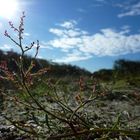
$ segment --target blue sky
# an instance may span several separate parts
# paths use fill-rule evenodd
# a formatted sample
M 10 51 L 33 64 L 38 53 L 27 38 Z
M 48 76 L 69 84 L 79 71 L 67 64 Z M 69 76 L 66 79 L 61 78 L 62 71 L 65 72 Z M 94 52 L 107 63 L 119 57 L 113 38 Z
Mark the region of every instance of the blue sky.
M 140 0 L 16 0 L 18 5 L 15 13 L 12 17 L 8 18 L 0 16 L 0 49 L 6 51 L 12 49 L 19 52 L 18 48 L 6 38 L 3 35 L 5 28 L 16 39 L 16 34 L 12 32 L 8 25 L 9 20 L 13 21 L 14 25 L 18 25 L 19 18 L 23 10 L 26 14 L 25 25 L 25 33 L 24 35 L 25 39 L 24 43 L 30 45 L 31 41 L 40 40 L 40 49 L 38 57 L 50 60 L 54 62 L 63 63 L 69 63 L 73 65 L 77 65 L 93 72 L 102 68 L 112 68 L 114 61 L 123 58 L 131 60 L 140 60 Z M 32 55 L 34 51 L 29 51 L 30 55 Z

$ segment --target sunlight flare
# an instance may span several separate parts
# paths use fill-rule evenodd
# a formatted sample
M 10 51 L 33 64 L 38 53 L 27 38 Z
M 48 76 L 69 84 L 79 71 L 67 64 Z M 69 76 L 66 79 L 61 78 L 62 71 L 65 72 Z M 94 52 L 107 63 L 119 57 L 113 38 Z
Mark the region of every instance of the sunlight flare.
M 16 12 L 18 9 L 18 4 L 17 0 L 0 0 L 0 18 L 4 18 L 9 19 L 13 17 L 16 13 Z

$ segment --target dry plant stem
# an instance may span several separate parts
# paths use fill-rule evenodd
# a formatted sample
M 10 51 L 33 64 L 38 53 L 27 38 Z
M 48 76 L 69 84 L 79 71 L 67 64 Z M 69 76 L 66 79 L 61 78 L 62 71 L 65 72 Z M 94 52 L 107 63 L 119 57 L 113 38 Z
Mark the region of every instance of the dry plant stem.
M 26 51 L 31 50 L 34 45 L 34 43 L 31 43 L 30 47 L 25 46 L 28 48 L 24 50 L 24 52 L 28 52 Z
M 22 53 L 20 61 L 20 70 L 21 74 L 22 84 L 24 88 L 27 92 L 28 94 L 40 109 L 44 111 L 49 114 L 55 118 L 56 118 L 64 122 L 68 123 L 68 121 L 66 121 L 66 120 L 59 117 L 55 115 L 48 111 L 43 107 L 42 106 L 32 95 L 29 90 L 27 85 L 26 84 L 25 79 L 24 66 L 23 67 L 24 61 L 23 62 L 24 58 L 24 54 L 26 50 L 24 51 L 23 47 L 22 46 L 22 39 L 20 31 L 19 34 L 19 46 L 21 50 Z M 37 54 L 38 50 L 37 49 L 35 56 L 36 58 Z M 37 40 L 38 45 L 37 43 L 38 47 L 39 47 L 39 43 Z
M 61 106 L 61 107 L 66 109 L 66 110 L 71 112 L 73 114 L 71 115 L 72 117 L 75 116 L 80 120 L 81 120 L 82 124 L 87 128 L 90 128 L 88 123 L 74 111 L 69 107 L 64 104 L 63 105 L 63 101 L 62 103 L 60 100 L 56 102 Z M 72 119 L 74 118 L 70 118 L 69 122 L 72 122 Z
M 14 39 L 9 36 L 9 39 L 13 42 L 18 46 L 19 46 L 21 45 L 14 40 Z
M 56 95 L 56 99 L 55 99 L 58 104 L 63 108 L 64 108 L 72 113 L 72 114 L 69 121 L 71 124 L 73 117 L 74 116 L 76 116 L 80 121 L 81 119 L 82 124 L 87 128 L 90 128 L 88 123 L 81 117 L 77 114 L 77 112 L 82 106 L 80 106 L 74 111 L 68 106 L 66 105 L 62 102 L 60 100 L 55 87 L 54 86 L 54 91 Z M 95 98 L 92 99 L 92 100 L 90 99 L 87 101 L 83 103 L 83 106 L 86 104 L 90 101 L 94 100 Z
M 22 47 L 22 42 L 23 36 L 22 38 L 23 32 L 24 29 L 22 29 L 23 23 L 23 16 L 21 22 L 21 23 L 19 27 L 18 33 L 19 43 L 18 43 L 13 39 L 6 33 L 6 36 L 11 40 L 20 48 L 21 52 L 20 62 L 18 66 L 20 71 L 20 75 L 21 73 L 20 77 L 21 81 L 19 80 L 21 85 L 25 90 L 26 92 L 31 98 L 34 102 L 39 108 L 41 110 L 55 118 L 59 120 L 68 124 L 69 124 L 69 120 L 68 122 L 67 120 L 60 117 L 54 114 L 47 110 L 34 98 L 30 92 L 30 91 L 27 85 L 26 84 L 26 74 L 24 70 L 24 56 L 25 52 L 29 50 L 33 47 L 34 43 L 32 43 L 30 47 L 24 50 L 23 45 Z M 38 53 L 39 45 L 39 41 L 37 41 L 37 47 L 35 57 L 35 59 Z M 24 14 L 23 15 L 25 18 Z
M 22 42 L 21 35 L 19 32 L 19 45 L 16 41 L 16 44 L 20 47 L 21 51 L 22 55 L 21 53 L 20 63 L 20 67 L 19 67 L 21 75 L 22 82 L 21 83 L 22 86 L 26 91 L 31 98 L 41 110 L 47 113 L 53 117 L 58 119 L 59 120 L 68 124 L 70 123 L 66 120 L 57 116 L 54 114 L 48 111 L 34 98 L 30 92 L 27 85 L 26 84 L 25 80 L 26 76 L 25 78 L 24 68 L 23 63 L 24 65 L 24 54 L 26 50 L 24 51 L 23 47 L 22 46 Z M 36 51 L 35 58 L 37 56 L 37 52 Z M 11 36 L 10 39 L 12 40 Z
M 96 132 L 100 133 L 107 132 L 105 133 L 109 132 L 116 133 L 120 133 L 118 135 L 126 136 L 130 136 L 138 138 L 140 138 L 140 133 L 138 132 L 131 131 L 127 130 L 111 129 L 99 128 L 95 128 L 97 129 L 87 130 L 80 131 L 76 133 L 74 133 L 64 134 L 55 136 L 51 136 L 47 139 L 50 140 L 54 140 L 64 138 L 75 136 L 83 135 L 86 134 L 84 135 L 91 133 L 98 133 Z
M 88 100 L 83 103 L 76 108 L 74 112 L 73 110 L 73 113 L 70 118 L 70 122 L 73 118 L 73 117 L 79 109 L 83 107 L 88 103 L 96 99 L 96 97 L 92 99 L 90 99 Z
M 38 109 L 40 108 L 37 108 L 28 103 L 28 104 L 18 100 L 17 102 L 16 100 L 16 102 L 21 104 L 29 108 L 34 109 L 40 110 Z
M 35 130 L 34 132 L 28 131 L 28 130 L 24 128 L 19 126 L 20 125 L 15 124 L 17 123 L 13 121 L 11 121 L 11 119 L 5 116 L 3 117 L 7 120 L 14 126 L 20 130 L 24 132 L 26 132 L 33 135 L 39 135 L 35 133 Z
M 44 108 L 32 95 L 29 90 L 26 84 L 27 83 L 23 83 L 23 84 L 25 88 L 25 89 L 31 98 L 41 110 L 47 113 L 53 117 L 59 119 L 57 120 L 61 120 L 63 122 L 68 123 L 68 121 L 55 115 Z
M 121 113 L 119 113 L 117 117 L 116 121 L 112 127 L 112 130 L 116 129 L 116 128 L 118 125 L 120 121 Z M 111 132 L 106 133 L 108 134 L 105 134 L 105 136 L 99 140 L 103 140 L 104 138 L 108 138 Z

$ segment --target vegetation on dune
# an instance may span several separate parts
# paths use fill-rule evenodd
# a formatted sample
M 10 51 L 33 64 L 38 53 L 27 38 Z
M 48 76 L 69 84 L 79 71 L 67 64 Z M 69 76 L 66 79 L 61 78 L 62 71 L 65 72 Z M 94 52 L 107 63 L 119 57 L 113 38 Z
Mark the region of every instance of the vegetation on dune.
M 113 82 L 114 86 L 115 84 L 117 85 L 121 82 L 122 87 L 124 87 L 124 85 L 128 86 L 127 85 L 131 86 L 140 87 L 140 61 L 134 61 L 121 59 L 119 60 L 118 60 L 114 62 L 114 66 L 113 69 L 102 69 L 98 71 L 93 73 L 93 76 L 100 79 L 103 82 Z
M 12 22 L 9 22 L 10 27 L 18 34 L 18 41 L 14 40 L 5 30 L 5 36 L 15 43 L 15 44 L 21 51 L 21 55 L 13 52 L 8 52 L 5 55 L 1 50 L 0 52 L 1 62 L 0 66 L 1 72 L 1 84 L 4 86 L 0 90 L 1 95 L 4 101 L 2 108 L 2 117 L 6 120 L 1 123 L 8 124 L 13 124 L 7 129 L 10 129 L 7 137 L 11 137 L 8 139 L 16 139 L 16 137 L 20 137 L 22 139 L 46 139 L 50 140 L 61 139 L 70 139 L 85 140 L 96 139 L 100 140 L 111 139 L 140 139 L 140 134 L 136 124 L 127 123 L 134 119 L 135 121 L 135 116 L 131 117 L 131 116 L 126 110 L 125 112 L 116 110 L 116 113 L 112 112 L 112 105 L 104 103 L 106 98 L 115 98 L 115 95 L 109 94 L 110 92 L 106 87 L 99 83 L 98 78 L 94 79 L 95 73 L 91 79 L 86 76 L 90 76 L 90 73 L 87 71 L 79 68 L 75 66 L 66 65 L 50 64 L 49 61 L 36 59 L 38 53 L 39 47 L 39 41 L 32 43 L 28 46 L 24 47 L 23 42 L 24 20 L 25 16 L 23 11 L 23 15 L 20 19 L 20 24 L 18 28 L 15 27 Z M 27 56 L 26 57 L 26 53 L 34 47 L 37 48 L 33 59 Z M 69 81 L 71 76 L 80 76 L 78 81 L 75 81 L 75 83 Z M 119 76 L 120 67 L 120 62 L 114 67 Z M 133 97 L 135 101 L 139 101 L 140 96 L 139 93 L 135 93 L 134 97 Z M 61 76 L 66 76 L 66 81 L 69 82 L 65 84 L 65 81 L 57 80 Z M 112 71 L 106 72 L 101 76 L 111 75 Z M 7 84 L 13 88 L 12 91 L 7 90 Z M 130 99 L 124 96 L 125 100 L 129 100 L 133 103 L 134 102 Z M 110 115 L 106 117 L 104 113 L 109 113 Z M 104 77 L 104 80 L 112 80 L 105 77 Z M 56 76 L 55 80 L 51 78 Z M 46 74 L 47 71 L 47 75 L 52 75 L 47 77 Z M 109 105 L 109 109 L 105 108 Z M 140 114 L 136 112 L 135 114 Z M 114 107 L 116 103 L 115 101 Z M 6 131 L 2 129 L 4 132 Z
M 93 73 L 93 74 L 90 72 L 84 69 L 80 68 L 76 66 L 73 66 L 69 64 L 61 64 L 55 63 L 42 59 L 36 59 L 27 55 L 24 55 L 25 65 L 25 69 L 26 69 L 30 66 L 30 62 L 33 61 L 34 61 L 35 67 L 32 68 L 32 72 L 36 72 L 41 69 L 46 67 L 48 68 L 47 75 L 45 76 L 49 77 L 62 78 L 67 77 L 71 78 L 70 77 L 77 78 L 81 76 L 86 76 L 88 77 L 93 76 L 93 77 L 98 79 L 102 82 L 114 82 L 115 85 L 116 83 L 116 87 L 120 85 L 119 84 L 120 82 L 123 88 L 125 84 L 126 85 L 130 85 L 134 86 L 139 87 L 140 83 L 140 72 L 139 74 L 140 68 L 140 61 L 134 61 L 121 59 L 114 62 L 114 66 L 113 69 L 102 69 Z M 4 63 L 6 62 L 6 66 L 7 65 L 9 70 L 14 72 L 18 72 L 18 68 L 15 62 L 15 60 L 18 61 L 20 54 L 17 53 L 12 51 L 2 52 L 4 51 L 0 50 L 0 61 Z M 0 72 L 1 74 L 2 76 L 2 72 Z
M 25 65 L 25 69 L 26 69 L 30 66 L 30 62 L 33 61 L 34 61 L 35 66 L 32 70 L 32 72 L 35 72 L 45 67 L 48 67 L 48 72 L 49 74 L 47 75 L 56 76 L 60 76 L 60 77 L 64 76 L 68 76 L 68 74 L 71 74 L 71 76 L 76 76 L 76 75 L 78 76 L 83 75 L 87 76 L 91 74 L 90 72 L 84 69 L 77 67 L 79 66 L 75 66 L 68 64 L 60 64 L 52 62 L 42 59 L 36 58 L 36 59 L 30 56 L 26 55 L 24 55 Z M 14 60 L 19 61 L 20 54 L 17 53 L 12 51 L 13 50 L 5 52 L 4 53 L 1 49 L 0 52 L 0 58 L 1 62 L 4 61 L 6 62 L 9 69 L 11 71 L 17 72 L 18 70 L 18 68 L 15 62 L 16 61 Z

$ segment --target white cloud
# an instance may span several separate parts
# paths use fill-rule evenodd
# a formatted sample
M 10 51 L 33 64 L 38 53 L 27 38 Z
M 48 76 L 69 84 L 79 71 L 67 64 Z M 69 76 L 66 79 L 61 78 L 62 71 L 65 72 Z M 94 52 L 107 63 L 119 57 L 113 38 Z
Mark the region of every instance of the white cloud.
M 71 29 L 78 23 L 74 20 L 69 20 L 71 21 L 66 21 L 63 23 L 58 25 L 62 26 L 60 27 L 65 27 L 67 29 Z
M 39 44 L 41 49 L 54 49 L 48 45 L 50 44 L 44 41 L 41 41 L 40 44 Z
M 42 59 L 43 59 L 43 56 L 39 55 L 37 55 L 37 58 Z
M 55 59 L 54 62 L 65 63 L 74 62 L 72 61 L 77 61 L 86 60 L 92 57 L 90 54 L 81 54 L 83 53 L 77 50 L 73 50 L 73 52 L 72 53 L 68 53 L 66 56 L 59 59 Z
M 77 45 L 81 44 L 82 43 L 82 39 L 81 41 L 80 37 L 75 38 L 77 37 L 72 38 L 66 37 L 68 38 L 61 38 L 52 40 L 48 42 L 49 45 L 55 48 L 61 48 L 62 50 L 65 49 L 66 50 L 71 49 L 77 47 Z
M 5 50 L 11 50 L 12 48 L 12 46 L 7 44 L 5 44 L 1 47 L 0 48 L 0 49 Z
M 120 32 L 115 31 L 111 29 L 104 29 L 100 31 L 102 32 L 101 33 L 97 33 L 91 36 L 88 36 L 83 38 L 84 46 L 83 46 L 79 49 L 84 52 L 91 53 L 98 56 L 113 56 L 122 55 L 134 52 L 140 52 L 140 34 L 128 35 L 127 36 L 124 30 L 124 34 L 122 31 Z
M 50 32 L 57 35 L 58 36 L 62 36 L 63 35 L 64 37 L 64 30 L 55 28 L 52 28 L 48 31 Z
M 49 31 L 54 34 L 61 37 L 74 37 L 83 35 L 87 35 L 89 33 L 85 31 L 81 31 L 79 28 L 67 29 L 67 26 L 65 29 L 51 28 Z
M 123 10 L 122 11 L 122 12 L 118 14 L 118 17 L 121 18 L 127 16 L 139 16 L 140 14 L 140 1 L 137 0 L 137 3 L 135 0 L 133 3 L 133 0 L 123 0 L 120 2 L 119 2 L 116 0 L 96 0 L 97 4 L 98 4 L 98 3 L 102 5 L 106 5 L 106 4 L 113 7 L 117 7 Z M 94 7 L 94 4 L 93 5 Z
M 30 34 L 26 32 L 25 31 L 24 36 L 30 36 Z
M 132 5 L 130 5 L 130 4 L 126 6 L 122 6 L 121 4 L 121 8 L 122 8 L 126 11 L 124 12 L 119 14 L 118 17 L 121 18 L 127 16 L 136 16 L 140 15 L 140 2 L 137 3 Z
M 131 29 L 129 26 L 125 25 L 118 31 L 111 28 L 108 28 L 102 29 L 98 32 L 93 34 L 90 34 L 86 31 L 80 29 L 74 26 L 71 30 L 66 27 L 53 28 L 49 30 L 52 33 L 56 36 L 55 38 L 47 42 L 44 48 L 48 46 L 54 48 L 58 48 L 63 52 L 66 54 L 61 58 L 60 58 L 53 61 L 62 62 L 68 62 L 84 60 L 91 58 L 94 55 L 101 57 L 104 56 L 115 56 L 122 55 L 130 53 L 140 52 L 140 33 L 135 34 L 131 34 Z

